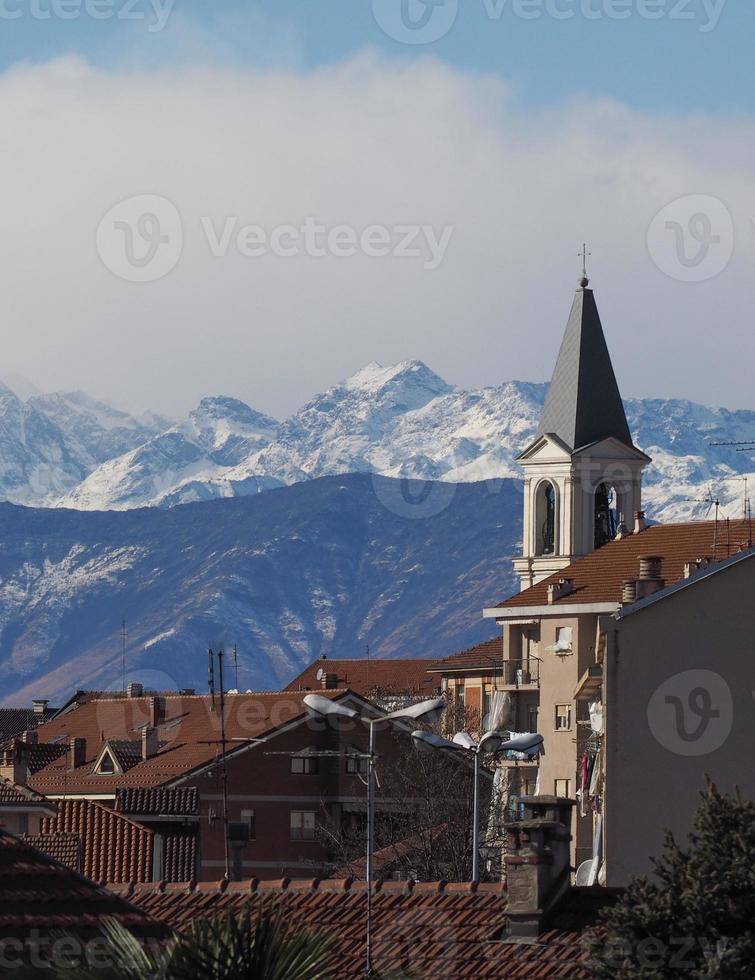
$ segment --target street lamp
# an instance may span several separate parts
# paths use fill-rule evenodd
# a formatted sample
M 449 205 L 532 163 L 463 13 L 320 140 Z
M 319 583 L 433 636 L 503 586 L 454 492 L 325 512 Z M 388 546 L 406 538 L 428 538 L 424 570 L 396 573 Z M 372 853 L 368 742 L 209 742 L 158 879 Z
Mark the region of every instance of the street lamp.
M 325 717 L 337 717 L 355 720 L 367 725 L 369 730 L 367 822 L 367 865 L 366 869 L 367 889 L 367 934 L 366 977 L 372 976 L 372 938 L 371 933 L 372 891 L 374 837 L 374 774 L 375 752 L 375 727 L 378 723 L 397 720 L 432 721 L 437 719 L 446 706 L 445 699 L 432 699 L 409 705 L 378 717 L 365 716 L 354 710 L 338 702 L 317 694 L 307 694 L 302 701 L 313 712 Z
M 541 751 L 544 739 L 540 734 L 525 734 L 507 739 L 507 732 L 495 731 L 487 732 L 477 743 L 466 731 L 455 734 L 452 741 L 430 732 L 416 731 L 411 734 L 417 746 L 449 751 L 456 753 L 472 753 L 474 760 L 473 809 L 472 848 L 473 852 L 472 867 L 472 882 L 479 881 L 479 848 L 478 844 L 479 826 L 479 769 L 480 757 L 485 753 L 495 753 L 501 751 L 516 751 L 531 754 Z

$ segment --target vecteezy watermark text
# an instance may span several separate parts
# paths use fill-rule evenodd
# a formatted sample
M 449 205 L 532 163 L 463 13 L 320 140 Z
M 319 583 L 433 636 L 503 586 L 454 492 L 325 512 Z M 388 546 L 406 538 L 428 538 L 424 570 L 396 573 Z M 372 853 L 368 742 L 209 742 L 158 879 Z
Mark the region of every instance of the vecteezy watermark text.
M 173 9 L 175 0 L 0 0 L 0 20 L 16 21 L 24 18 L 38 21 L 61 20 L 67 21 L 88 18 L 99 21 L 115 20 L 133 22 L 146 21 L 148 32 L 155 33 L 162 31 L 166 25 Z
M 222 258 L 232 253 L 251 260 L 271 256 L 282 258 L 350 258 L 359 255 L 369 258 L 395 258 L 421 261 L 424 270 L 435 271 L 442 263 L 453 234 L 453 226 L 436 227 L 426 224 L 372 224 L 360 227 L 344 224 L 326 225 L 310 215 L 297 223 L 279 224 L 269 227 L 256 223 L 243 223 L 238 216 L 229 215 L 218 219 L 208 214 L 199 217 L 199 236 L 213 257 Z M 162 195 L 139 195 L 120 202 L 108 210 L 99 223 L 96 234 L 96 250 L 107 268 L 122 279 L 134 282 L 148 282 L 163 278 L 176 266 L 182 254 L 184 242 L 183 222 L 176 206 Z
M 431 225 L 370 225 L 360 230 L 344 224 L 327 227 L 310 215 L 298 226 L 287 224 L 278 225 L 269 230 L 258 224 L 239 225 L 238 217 L 227 217 L 219 229 L 209 216 L 202 216 L 201 225 L 212 253 L 216 257 L 224 257 L 233 246 L 243 257 L 256 258 L 270 254 L 280 257 L 293 257 L 304 255 L 314 258 L 332 257 L 349 258 L 360 253 L 371 258 L 422 258 L 424 270 L 435 270 L 441 264 L 453 232 L 452 226 L 444 226 L 438 234 Z
M 623 21 L 632 18 L 649 21 L 696 22 L 700 33 L 708 34 L 717 27 L 721 19 L 727 0 L 479 0 L 485 16 L 491 21 L 497 22 L 509 18 L 530 21 L 546 19 L 562 22 L 579 18 L 588 22 L 608 20 Z M 386 35 L 401 43 L 413 45 L 429 44 L 438 41 L 449 33 L 457 20 L 461 6 L 458 0 L 371 0 L 374 18 Z M 472 4 L 467 2 L 466 13 Z

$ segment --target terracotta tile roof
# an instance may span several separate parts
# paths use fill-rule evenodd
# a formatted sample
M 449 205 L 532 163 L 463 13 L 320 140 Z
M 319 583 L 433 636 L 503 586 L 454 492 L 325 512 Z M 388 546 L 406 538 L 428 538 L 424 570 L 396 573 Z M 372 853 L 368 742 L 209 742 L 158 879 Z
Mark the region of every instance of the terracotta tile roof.
M 0 811 L 5 807 L 43 808 L 55 811 L 55 803 L 26 786 L 22 786 L 4 778 L 0 777 Z
M 141 938 L 166 938 L 168 933 L 165 926 L 119 896 L 101 887 L 32 847 L 26 842 L 0 831 L 0 937 L 26 941 L 37 933 L 46 936 L 52 932 L 65 931 L 83 940 L 97 935 L 103 916 L 111 916 Z
M 163 833 L 163 866 L 161 875 L 164 882 L 189 882 L 197 878 L 198 841 L 197 829 L 192 828 L 174 827 Z
M 638 578 L 640 556 L 659 556 L 662 560 L 662 576 L 667 586 L 683 579 L 685 563 L 701 558 L 715 558 L 719 560 L 735 554 L 749 543 L 751 531 L 750 523 L 743 521 L 695 522 L 652 526 L 641 532 L 613 542 L 572 563 L 568 567 L 520 593 L 501 602 L 497 608 L 514 609 L 548 604 L 548 585 L 566 577 L 573 580 L 574 590 L 554 603 L 553 608 L 576 603 L 621 602 L 623 581 Z
M 56 713 L 57 709 L 53 708 L 46 708 L 41 712 L 37 712 L 32 708 L 0 708 L 0 741 L 16 736 L 27 730 L 33 730 L 50 718 Z
M 81 843 L 78 833 L 54 833 L 52 834 L 21 835 L 20 839 L 74 871 L 81 872 Z
M 43 835 L 74 834 L 81 840 L 81 870 L 89 878 L 99 881 L 125 882 L 130 881 L 146 882 L 152 880 L 153 832 L 128 817 L 109 809 L 98 802 L 79 799 L 58 800 L 58 815 L 53 818 L 44 818 L 41 823 L 41 831 Z
M 107 745 L 112 752 L 121 769 L 125 772 L 142 761 L 141 744 L 140 740 L 108 740 Z
M 482 668 L 502 668 L 503 644 L 501 633 L 487 641 L 435 662 L 429 669 L 433 672 L 451 671 L 464 668 L 468 669 L 477 667 Z
M 579 944 L 582 930 L 596 919 L 576 923 L 572 929 L 550 928 L 533 945 L 500 942 L 506 922 L 506 893 L 503 885 L 483 884 L 416 884 L 409 882 L 382 882 L 375 885 L 373 904 L 373 933 L 374 963 L 380 974 L 410 970 L 418 975 L 461 980 L 472 977 L 476 980 L 515 980 L 564 977 L 579 978 L 588 976 L 582 965 L 585 958 Z M 181 930 L 196 918 L 229 910 L 240 912 L 249 902 L 253 912 L 257 907 L 282 908 L 285 914 L 316 930 L 332 933 L 336 943 L 336 978 L 355 979 L 364 976 L 366 896 L 364 884 L 351 880 L 284 880 L 277 882 L 248 882 L 170 886 L 154 884 L 117 889 L 120 893 L 152 915 Z M 613 900 L 606 888 L 600 901 Z
M 151 788 L 130 787 L 117 790 L 115 807 L 119 812 L 135 815 L 148 815 L 193 816 L 199 814 L 199 801 L 197 787 Z
M 316 677 L 319 670 L 332 677 L 331 687 L 349 689 L 366 697 L 377 691 L 387 694 L 425 694 L 430 698 L 437 687 L 436 681 L 428 675 L 427 670 L 436 661 L 429 659 L 338 659 L 322 658 L 315 661 L 285 687 L 285 691 L 321 691 L 323 687 L 321 680 Z
M 47 794 L 115 794 L 117 789 L 128 787 L 146 788 L 167 785 L 217 758 L 220 738 L 219 697 L 213 703 L 209 696 L 184 696 L 175 694 L 164 697 L 165 722 L 158 726 L 159 750 L 154 756 L 131 767 L 124 774 L 94 775 L 91 768 L 106 740 L 134 740 L 149 721 L 149 697 L 104 699 L 94 699 L 78 704 L 40 728 L 38 732 L 40 744 L 31 748 L 40 753 L 44 745 L 59 739 L 50 748 L 57 757 L 31 775 L 29 782 L 34 789 Z M 226 736 L 235 752 L 244 747 L 238 740 L 258 738 L 308 714 L 303 703 L 304 692 L 269 692 L 226 696 Z M 71 738 L 82 738 L 86 741 L 85 763 L 72 770 L 65 748 Z M 347 693 L 342 690 L 321 692 L 327 697 L 340 698 Z

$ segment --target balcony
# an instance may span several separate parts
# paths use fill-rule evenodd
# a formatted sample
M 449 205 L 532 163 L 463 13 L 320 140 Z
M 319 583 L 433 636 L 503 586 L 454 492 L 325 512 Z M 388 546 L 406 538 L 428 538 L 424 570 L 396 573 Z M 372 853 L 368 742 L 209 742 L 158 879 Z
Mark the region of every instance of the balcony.
M 540 668 L 541 662 L 539 658 L 531 657 L 524 659 L 503 660 L 502 690 L 538 690 L 540 682 Z

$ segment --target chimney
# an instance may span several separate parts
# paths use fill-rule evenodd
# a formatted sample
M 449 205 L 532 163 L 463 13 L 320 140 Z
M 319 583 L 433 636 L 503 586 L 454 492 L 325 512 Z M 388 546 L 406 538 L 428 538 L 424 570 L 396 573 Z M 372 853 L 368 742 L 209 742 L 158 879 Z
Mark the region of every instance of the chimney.
M 644 511 L 637 511 L 634 516 L 634 534 L 639 534 L 647 528 L 646 516 Z
M 324 673 L 321 680 L 322 689 L 336 689 L 338 686 L 338 673 Z
M 555 903 L 570 886 L 571 874 L 570 858 L 571 814 L 575 801 L 551 796 L 519 798 L 522 809 L 522 818 L 506 823 L 508 845 L 504 859 L 508 892 L 507 923 L 507 940 L 514 942 L 535 942 L 545 928 L 545 919 Z
M 143 685 L 138 682 L 130 682 L 127 688 L 127 698 L 138 698 L 143 696 Z
M 32 709 L 34 715 L 44 715 L 50 700 L 45 699 L 32 699 Z
M 36 730 L 27 730 L 22 733 L 20 737 L 23 742 L 28 745 L 36 745 L 38 742 L 38 734 Z
M 165 722 L 166 708 L 166 703 L 164 698 L 160 697 L 151 697 L 149 703 L 149 725 L 154 728 Z
M 85 738 L 75 737 L 69 741 L 70 751 L 70 768 L 73 769 L 79 768 L 85 764 L 86 760 L 87 743 Z
M 641 599 L 660 591 L 664 588 L 665 582 L 662 576 L 662 558 L 655 556 L 639 556 L 639 576 L 635 584 L 636 590 L 636 598 Z
M 27 755 L 19 745 L 11 749 L 4 749 L 0 755 L 0 777 L 22 786 L 26 785 L 28 778 L 28 770 Z
M 573 590 L 573 580 L 568 578 L 561 578 L 555 583 L 548 584 L 548 604 L 552 604 L 558 600 L 570 594 Z
M 637 597 L 637 584 L 636 580 L 627 580 L 623 582 L 622 591 L 622 604 L 630 604 L 636 601 Z
M 143 762 L 151 758 L 156 755 L 159 749 L 158 732 L 153 726 L 147 726 L 142 729 L 141 751 L 141 755 Z

